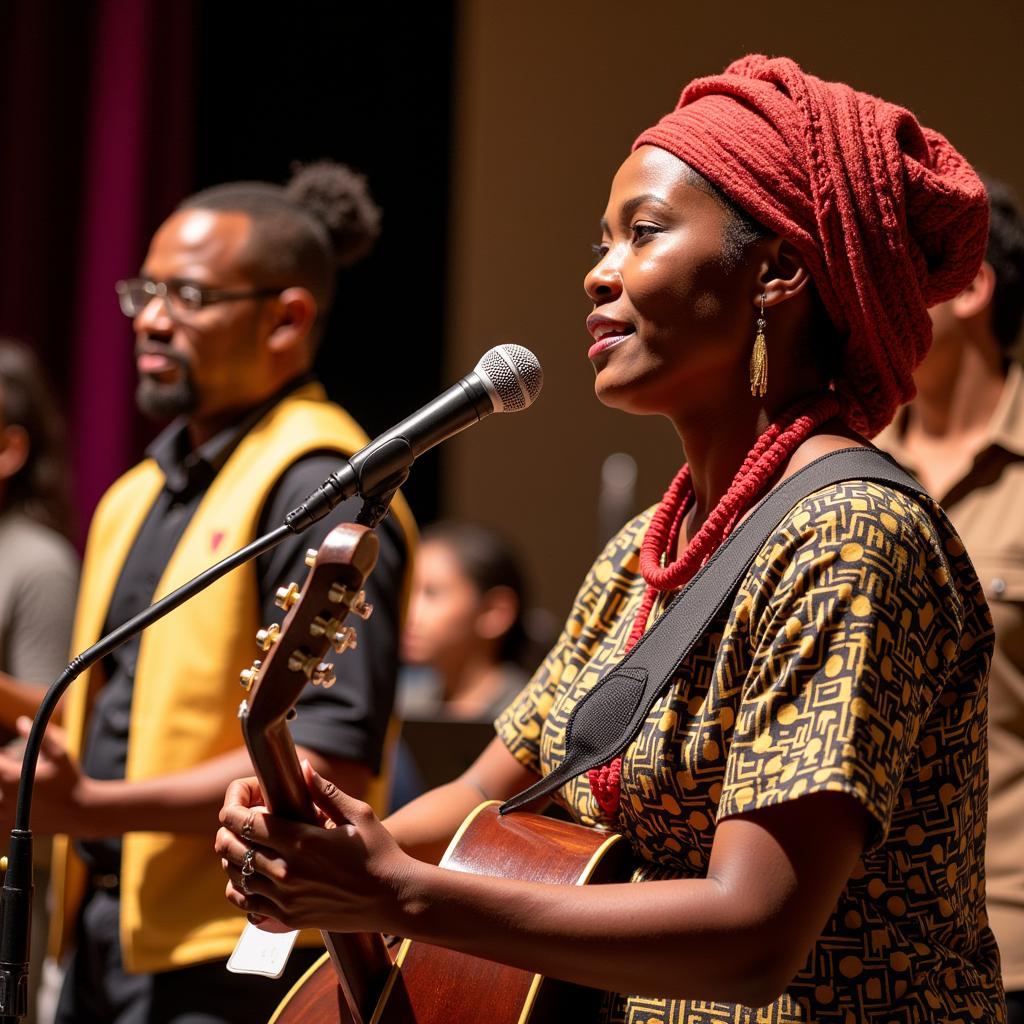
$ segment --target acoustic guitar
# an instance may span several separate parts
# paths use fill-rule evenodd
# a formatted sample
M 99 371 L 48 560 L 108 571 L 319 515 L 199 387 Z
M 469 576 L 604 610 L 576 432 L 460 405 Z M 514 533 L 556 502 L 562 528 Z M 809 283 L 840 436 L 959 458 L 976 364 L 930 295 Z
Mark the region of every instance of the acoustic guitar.
M 595 1014 L 601 993 L 426 943 L 402 941 L 393 960 L 381 934 L 322 933 L 328 954 L 307 972 L 271 1018 L 271 1024 L 466 1024 L 484 1019 L 494 1024 L 589 1019 Z M 356 644 L 355 629 L 345 623 L 352 614 L 365 620 L 372 612 L 362 589 L 377 560 L 378 538 L 364 526 L 345 524 L 335 528 L 317 551 L 306 553 L 310 571 L 301 590 L 295 582 L 278 592 L 278 604 L 289 612 L 280 628 L 274 625 L 260 631 L 256 641 L 266 656 L 242 672 L 242 683 L 248 692 L 240 710 L 244 737 L 269 810 L 278 815 L 311 823 L 316 819 L 287 724 L 301 690 L 306 684 L 333 685 L 333 668 L 322 660 L 330 647 L 340 653 Z M 628 845 L 617 835 L 532 814 L 516 813 L 500 816 L 495 802 L 482 804 L 463 823 L 440 864 L 448 869 L 567 885 L 616 881 L 628 876 Z

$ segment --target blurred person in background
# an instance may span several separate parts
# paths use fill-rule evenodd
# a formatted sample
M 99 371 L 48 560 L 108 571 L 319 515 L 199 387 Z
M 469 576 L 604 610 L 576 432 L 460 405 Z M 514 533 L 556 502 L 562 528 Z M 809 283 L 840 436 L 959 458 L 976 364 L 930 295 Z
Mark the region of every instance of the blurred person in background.
M 508 542 L 495 530 L 477 523 L 441 522 L 424 529 L 414 565 L 409 609 L 402 633 L 401 659 L 410 672 L 403 672 L 399 704 L 401 718 L 448 718 L 492 722 L 529 678 L 524 661 L 528 647 L 524 621 L 525 584 L 522 570 Z
M 999 945 L 1010 1024 L 1024 1024 L 1024 370 L 1015 351 L 1024 318 L 1024 220 L 1019 203 L 1004 183 L 986 180 L 991 211 L 986 259 L 970 284 L 954 298 L 931 308 L 934 344 L 914 376 L 918 394 L 875 441 L 920 479 L 949 515 L 973 560 L 992 612 L 996 639 L 989 685 L 989 781 L 986 874 L 988 918 Z
M 274 528 L 350 454 L 367 443 L 365 434 L 342 409 L 328 401 L 311 368 L 335 291 L 337 271 L 363 257 L 378 235 L 379 213 L 361 176 L 338 164 L 323 162 L 300 168 L 287 186 L 243 181 L 215 186 L 185 200 L 154 234 L 138 278 L 117 283 L 120 305 L 134 325 L 139 407 L 152 418 L 174 420 L 152 443 L 144 460 L 108 489 L 90 524 L 73 647 L 79 651 L 218 560 Z M 38 769 L 32 823 L 38 833 L 64 832 L 55 845 L 53 951 L 74 947 L 56 1015 L 63 1024 L 260 1020 L 319 952 L 299 948 L 278 981 L 227 973 L 223 967 L 245 925 L 244 916 L 223 909 L 223 878 L 209 853 L 224 785 L 249 764 L 238 721 L 240 671 L 258 654 L 254 637 L 260 626 L 280 617 L 274 599 L 278 586 L 305 578 L 304 556 L 335 524 L 352 519 L 360 504 L 348 501 L 319 523 L 228 575 L 121 647 L 74 684 L 65 700 L 64 733 L 50 729 Z M 375 614 L 360 630 L 360 646 L 338 663 L 336 687 L 305 689 L 291 731 L 299 751 L 363 795 L 378 766 L 395 687 L 400 599 L 414 526 L 399 495 L 379 533 L 381 556 L 366 589 Z M 11 814 L 13 762 L 0 762 L 0 811 Z
M 78 576 L 78 557 L 68 539 L 70 532 L 69 471 L 65 452 L 63 421 L 36 357 L 23 343 L 0 338 L 0 740 L 10 740 L 15 734 L 17 717 L 34 714 L 42 694 L 67 663 Z
M 18 718 L 34 715 L 43 694 L 68 662 L 80 559 L 68 539 L 71 530 L 69 465 L 66 457 L 63 419 L 37 358 L 24 343 L 0 338 L 0 741 L 7 741 L 12 765 L 20 761 L 24 738 L 16 735 Z M 48 919 L 46 907 L 51 845 L 47 840 L 34 844 L 35 868 L 29 993 L 37 992 L 46 946 Z M 36 1018 L 35 995 L 30 995 L 29 1024 Z
M 401 737 L 394 750 L 390 804 L 393 811 L 425 791 L 433 780 L 445 779 L 469 766 L 494 734 L 481 726 L 490 725 L 526 682 L 534 647 L 525 628 L 526 587 L 522 569 L 509 543 L 497 530 L 479 523 L 443 521 L 430 526 L 422 533 L 413 570 L 409 607 L 402 634 L 401 658 L 404 665 L 399 677 L 398 714 L 403 723 Z

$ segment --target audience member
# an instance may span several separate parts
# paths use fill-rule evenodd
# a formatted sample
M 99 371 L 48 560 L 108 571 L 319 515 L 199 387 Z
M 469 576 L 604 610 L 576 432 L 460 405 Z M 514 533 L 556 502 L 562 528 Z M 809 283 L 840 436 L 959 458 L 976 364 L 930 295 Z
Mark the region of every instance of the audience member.
M 9 741 L 7 751 L 17 760 L 25 740 L 15 734 L 18 717 L 33 715 L 45 690 L 67 664 L 78 577 L 79 559 L 70 542 L 69 469 L 65 454 L 63 421 L 39 362 L 27 346 L 11 339 L 0 339 L 0 586 L 0 740 Z M 46 903 L 51 851 L 49 841 L 35 844 L 35 886 L 33 909 L 30 992 L 37 992 L 45 950 L 48 919 Z M 29 1024 L 36 1018 L 35 998 L 31 998 Z
M 525 584 L 523 574 L 509 545 L 497 531 L 476 523 L 440 522 L 424 530 L 413 570 L 411 600 L 402 635 L 401 657 L 405 666 L 415 671 L 403 675 L 399 709 L 403 718 L 441 717 L 493 721 L 529 678 L 522 660 L 528 647 L 524 621 Z
M 62 420 L 37 359 L 23 343 L 0 338 L 0 567 L 0 733 L 0 738 L 11 739 L 18 716 L 34 714 L 41 695 L 67 662 L 77 584 L 78 558 L 67 538 L 70 529 L 69 474 L 65 453 Z

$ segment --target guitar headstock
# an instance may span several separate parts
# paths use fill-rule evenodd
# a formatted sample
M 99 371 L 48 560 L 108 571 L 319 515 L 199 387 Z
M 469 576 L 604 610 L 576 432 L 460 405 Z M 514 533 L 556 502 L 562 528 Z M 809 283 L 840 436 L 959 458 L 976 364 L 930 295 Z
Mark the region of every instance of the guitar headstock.
M 242 672 L 240 681 L 247 694 L 238 712 L 246 732 L 264 730 L 268 724 L 288 716 L 306 684 L 329 686 L 335 682 L 333 668 L 322 660 L 332 648 L 339 653 L 356 646 L 356 631 L 345 622 L 352 614 L 365 621 L 373 611 L 366 602 L 362 587 L 377 561 L 379 545 L 376 535 L 363 526 L 345 523 L 333 529 L 318 549 L 307 552 L 307 564 L 311 568 L 301 589 L 295 582 L 278 590 L 276 602 L 288 612 L 280 628 L 275 624 L 260 630 L 255 641 L 264 655 Z

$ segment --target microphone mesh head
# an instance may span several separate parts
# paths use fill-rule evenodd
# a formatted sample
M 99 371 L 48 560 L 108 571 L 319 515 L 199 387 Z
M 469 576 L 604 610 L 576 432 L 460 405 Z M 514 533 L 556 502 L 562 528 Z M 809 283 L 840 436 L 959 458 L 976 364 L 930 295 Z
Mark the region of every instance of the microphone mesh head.
M 543 382 L 543 373 L 539 362 L 534 354 L 523 346 L 512 344 L 504 344 L 491 349 L 483 355 L 474 369 L 492 397 L 495 412 L 513 412 L 520 411 L 531 405 L 540 392 Z

